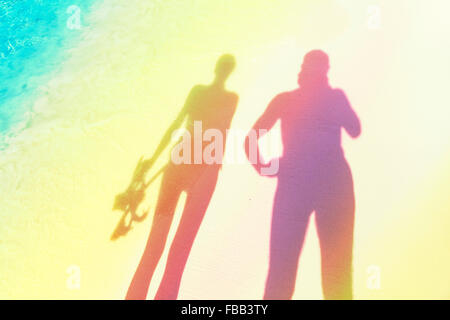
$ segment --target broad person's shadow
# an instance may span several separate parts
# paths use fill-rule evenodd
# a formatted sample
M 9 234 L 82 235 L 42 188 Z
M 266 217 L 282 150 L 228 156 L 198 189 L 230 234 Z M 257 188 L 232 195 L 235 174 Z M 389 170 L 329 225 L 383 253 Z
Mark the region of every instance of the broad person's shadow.
M 142 162 L 140 172 L 135 176 L 143 176 L 169 144 L 174 133 L 184 126 L 185 130 L 182 137 L 172 150 L 171 159 L 164 169 L 161 185 L 149 238 L 141 259 L 127 292 L 126 299 L 146 299 L 149 286 L 155 270 L 162 255 L 178 201 L 182 192 L 186 192 L 186 199 L 181 219 L 169 251 L 166 267 L 158 290 L 155 299 L 177 299 L 183 273 L 193 244 L 215 189 L 221 167 L 225 143 L 226 132 L 230 125 L 235 112 L 238 100 L 238 95 L 227 90 L 225 84 L 235 66 L 235 58 L 231 55 L 227 54 L 221 56 L 216 64 L 214 81 L 207 85 L 197 85 L 193 87 L 182 109 L 163 137 L 152 158 Z M 203 131 L 200 136 L 197 132 L 197 128 Z M 209 140 L 202 144 L 203 139 Z M 215 147 L 211 148 L 212 143 Z
M 283 154 L 279 160 L 278 183 L 274 201 L 271 228 L 269 272 L 267 276 L 264 299 L 290 299 L 294 293 L 299 257 L 301 252 L 310 216 L 314 211 L 321 252 L 322 283 L 324 299 L 352 299 L 352 259 L 355 204 L 352 175 L 341 145 L 341 134 L 342 128 L 353 138 L 359 137 L 361 131 L 360 122 L 342 90 L 331 88 L 328 82 L 329 57 L 323 51 L 315 50 L 305 55 L 298 79 L 299 88 L 277 95 L 271 102 L 264 113 L 252 128 L 256 130 L 263 129 L 270 130 L 276 122 L 280 119 L 283 148 Z M 259 173 L 266 164 L 258 162 L 254 165 Z M 247 138 L 246 149 L 249 155 L 249 142 Z

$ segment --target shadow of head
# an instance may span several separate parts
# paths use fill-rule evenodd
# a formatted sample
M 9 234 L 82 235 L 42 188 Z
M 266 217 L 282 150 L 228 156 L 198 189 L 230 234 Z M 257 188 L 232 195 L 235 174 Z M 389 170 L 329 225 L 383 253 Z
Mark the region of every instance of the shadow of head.
M 305 55 L 303 61 L 300 72 L 298 76 L 298 84 L 301 86 L 312 84 L 318 85 L 319 84 L 326 84 L 328 80 L 327 76 L 330 65 L 329 64 L 329 57 L 324 51 L 320 50 L 312 50 Z
M 229 76 L 233 71 L 236 65 L 236 61 L 234 56 L 230 54 L 225 54 L 221 56 L 220 56 L 216 63 L 215 72 L 216 79 L 224 82 Z

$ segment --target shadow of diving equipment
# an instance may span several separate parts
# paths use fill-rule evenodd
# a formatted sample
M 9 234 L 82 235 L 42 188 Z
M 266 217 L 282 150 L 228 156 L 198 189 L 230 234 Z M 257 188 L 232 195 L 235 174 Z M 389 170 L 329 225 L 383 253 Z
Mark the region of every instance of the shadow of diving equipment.
M 132 228 L 133 222 L 141 222 L 146 218 L 150 210 L 148 207 L 145 211 L 140 207 L 145 197 L 145 192 L 149 185 L 165 170 L 166 166 L 163 167 L 147 181 L 144 179 L 146 168 L 145 168 L 143 159 L 141 156 L 134 171 L 132 180 L 125 192 L 117 194 L 114 201 L 113 210 L 121 210 L 123 213 L 115 229 L 110 238 L 112 241 L 116 240 L 122 236 L 125 236 Z

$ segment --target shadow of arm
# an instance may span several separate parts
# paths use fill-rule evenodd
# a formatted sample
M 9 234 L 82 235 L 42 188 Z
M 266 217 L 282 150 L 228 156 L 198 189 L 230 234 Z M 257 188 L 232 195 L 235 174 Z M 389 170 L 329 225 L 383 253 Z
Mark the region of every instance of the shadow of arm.
M 258 144 L 258 140 L 270 131 L 270 129 L 274 126 L 276 122 L 280 117 L 280 108 L 281 104 L 279 95 L 271 101 L 265 111 L 255 123 L 252 128 L 249 132 L 246 137 L 244 146 L 247 157 L 252 164 L 259 173 L 261 173 L 261 168 L 267 165 L 262 158 L 259 148 Z
M 361 124 L 359 119 L 356 113 L 351 106 L 349 101 L 347 97 L 343 91 L 338 90 L 338 94 L 339 104 L 341 106 L 340 110 L 341 114 L 341 123 L 346 132 L 353 138 L 357 138 L 361 133 Z
M 189 94 L 184 105 L 182 109 L 170 126 L 166 131 L 158 146 L 153 155 L 150 159 L 144 161 L 143 165 L 144 169 L 148 169 L 157 159 L 171 141 L 173 132 L 180 128 L 189 112 L 194 102 L 194 98 L 197 92 L 197 87 L 194 87 Z

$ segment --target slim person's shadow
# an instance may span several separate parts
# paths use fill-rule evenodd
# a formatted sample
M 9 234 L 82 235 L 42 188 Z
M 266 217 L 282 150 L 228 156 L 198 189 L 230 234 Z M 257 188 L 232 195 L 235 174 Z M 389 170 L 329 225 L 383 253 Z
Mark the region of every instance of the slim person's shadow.
M 341 127 L 354 139 L 361 134 L 360 121 L 350 105 L 343 91 L 329 87 L 327 75 L 330 60 L 324 51 L 314 50 L 305 55 L 301 70 L 298 78 L 299 88 L 276 96 L 252 128 L 270 130 L 276 121 L 280 119 L 283 147 L 284 151 L 279 163 L 278 182 L 273 208 L 271 231 L 269 272 L 267 276 L 264 299 L 290 299 L 294 291 L 298 264 L 310 215 L 314 211 L 321 251 L 322 285 L 325 299 L 352 299 L 352 259 L 354 216 L 355 206 L 352 175 L 341 145 Z M 256 170 L 261 171 L 262 164 L 255 164 Z
M 226 131 L 230 126 L 237 105 L 238 95 L 225 89 L 225 83 L 235 66 L 235 58 L 230 55 L 222 55 L 216 65 L 214 81 L 209 85 L 198 85 L 193 87 L 182 110 L 164 136 L 153 157 L 142 164 L 143 168 L 150 167 L 156 160 L 169 143 L 173 132 L 178 129 L 186 122 L 184 134 L 182 138 L 183 143 L 179 143 L 172 151 L 172 158 L 164 170 L 158 199 L 150 233 L 143 255 L 127 292 L 126 299 L 145 299 L 154 272 L 163 252 L 178 200 L 183 191 L 187 196 L 181 219 L 170 249 L 164 274 L 158 290 L 155 299 L 177 299 L 183 272 L 192 246 L 214 191 L 222 161 L 224 141 L 221 150 L 214 150 L 215 159 L 212 163 L 203 157 L 209 144 L 203 142 L 203 148 L 196 150 L 195 145 L 202 144 L 202 141 L 194 141 L 205 137 L 197 137 L 193 130 L 199 124 L 205 134 L 208 128 L 226 138 Z M 187 145 L 195 150 L 179 148 Z M 184 160 L 180 164 L 179 159 Z

